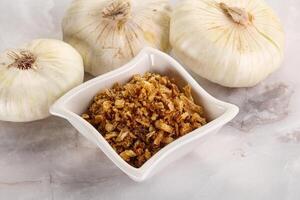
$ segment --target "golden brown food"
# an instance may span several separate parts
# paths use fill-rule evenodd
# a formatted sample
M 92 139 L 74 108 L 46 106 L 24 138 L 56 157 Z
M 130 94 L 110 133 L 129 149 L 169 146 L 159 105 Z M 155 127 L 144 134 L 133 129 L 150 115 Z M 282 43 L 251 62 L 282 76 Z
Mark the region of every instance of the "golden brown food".
M 134 167 L 140 167 L 157 152 L 165 146 L 180 137 L 207 123 L 204 117 L 204 112 L 202 107 L 194 103 L 191 91 L 191 87 L 187 86 L 181 91 L 168 77 L 153 73 L 146 73 L 144 76 L 136 75 L 125 85 L 115 84 L 111 89 L 107 89 L 96 95 L 88 109 L 82 116 L 86 120 L 96 128 L 123 159 Z

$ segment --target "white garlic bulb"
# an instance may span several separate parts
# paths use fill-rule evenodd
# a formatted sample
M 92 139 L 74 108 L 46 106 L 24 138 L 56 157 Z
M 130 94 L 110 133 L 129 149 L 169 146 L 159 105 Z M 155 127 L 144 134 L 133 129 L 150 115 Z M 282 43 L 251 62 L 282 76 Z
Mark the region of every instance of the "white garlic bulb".
M 83 82 L 84 70 L 83 61 L 79 53 L 71 46 L 61 41 L 50 39 L 37 39 L 23 46 L 19 49 L 12 50 L 8 50 L 0 54 L 0 120 L 4 121 L 21 122 L 33 121 L 45 118 L 49 116 L 49 107 L 63 94 L 75 86 Z
M 262 0 L 183 0 L 174 10 L 171 20 L 170 40 L 175 56 L 179 59 L 187 66 L 202 77 L 219 84 L 230 87 L 249 87 L 255 85 L 264 79 L 271 73 L 279 67 L 283 59 L 284 39 L 283 29 L 278 18 L 267 4 Z
M 74 0 L 69 8 L 63 21 L 63 30 L 64 40 L 73 46 L 79 51 L 83 58 L 86 71 L 93 75 L 99 75 L 117 68 L 128 62 L 133 57 L 145 46 L 150 46 L 165 51 L 170 51 L 169 40 L 170 6 L 168 0 L 78 0 Z

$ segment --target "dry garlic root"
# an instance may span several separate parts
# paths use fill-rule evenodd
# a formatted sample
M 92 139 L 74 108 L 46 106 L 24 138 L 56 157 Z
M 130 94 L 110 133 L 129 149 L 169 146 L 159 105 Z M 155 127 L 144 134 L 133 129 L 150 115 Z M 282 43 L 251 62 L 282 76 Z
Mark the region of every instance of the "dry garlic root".
M 284 39 L 283 29 L 278 18 L 270 7 L 262 0 L 183 0 L 174 10 L 171 21 L 170 38 L 174 53 L 185 65 L 201 76 L 209 80 L 228 87 L 248 87 L 256 85 L 279 67 L 283 59 Z
M 64 41 L 68 42 L 78 50 L 83 57 L 86 71 L 93 75 L 97 75 L 102 74 L 117 68 L 128 62 L 133 57 L 145 46 L 150 46 L 165 51 L 170 50 L 169 41 L 170 6 L 168 0 L 78 0 L 74 0 L 67 12 L 63 22 L 63 27 Z
M 75 86 L 83 82 L 84 71 L 82 58 L 76 50 L 69 45 L 61 41 L 49 39 L 39 39 L 31 42 L 18 49 L 12 50 L 8 50 L 0 54 L 0 120 L 16 122 L 23 122 L 32 121 L 45 118 L 49 116 L 49 107 L 63 94 Z

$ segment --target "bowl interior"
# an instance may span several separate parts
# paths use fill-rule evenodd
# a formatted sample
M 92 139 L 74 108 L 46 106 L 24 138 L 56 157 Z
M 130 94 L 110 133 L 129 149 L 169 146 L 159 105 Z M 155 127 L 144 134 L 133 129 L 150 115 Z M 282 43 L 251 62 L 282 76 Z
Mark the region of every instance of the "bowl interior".
M 78 115 L 80 115 L 87 109 L 90 104 L 93 97 L 99 92 L 105 89 L 110 88 L 117 82 L 123 84 L 127 82 L 131 79 L 134 74 L 143 74 L 147 72 L 153 72 L 168 76 L 174 79 L 176 84 L 181 88 L 188 84 L 190 84 L 192 88 L 193 95 L 195 102 L 201 104 L 205 109 L 206 117 L 211 121 L 219 117 L 226 112 L 227 108 L 221 104 L 217 100 L 210 96 L 188 75 L 186 71 L 182 69 L 176 61 L 170 58 L 166 55 L 160 54 L 153 54 L 149 53 L 147 54 L 143 54 L 134 60 L 123 67 L 115 71 L 109 73 L 103 76 L 100 76 L 84 84 L 86 86 L 80 90 L 70 98 L 65 101 L 63 106 L 68 110 Z

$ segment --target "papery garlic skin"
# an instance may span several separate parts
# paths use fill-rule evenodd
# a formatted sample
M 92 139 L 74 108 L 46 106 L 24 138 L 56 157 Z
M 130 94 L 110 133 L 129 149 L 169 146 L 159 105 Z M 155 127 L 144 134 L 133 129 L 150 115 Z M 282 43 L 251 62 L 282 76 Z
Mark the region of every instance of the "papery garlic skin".
M 74 0 L 71 5 L 66 14 L 63 21 L 63 30 L 64 40 L 70 44 L 78 50 L 84 59 L 85 70 L 91 74 L 96 75 L 102 74 L 117 68 L 131 60 L 143 47 L 148 46 L 156 48 L 166 52 L 170 49 L 169 41 L 170 5 L 169 0 L 78 0 Z
M 61 41 L 50 39 L 39 39 L 31 42 L 18 49 L 12 50 L 8 50 L 0 54 L 0 120 L 4 121 L 19 122 L 25 122 L 37 120 L 45 118 L 49 116 L 49 108 L 59 97 L 72 88 L 83 82 L 84 72 L 83 61 L 79 53 L 71 46 Z
M 283 59 L 284 43 L 284 32 L 278 18 L 269 6 L 262 0 L 182 0 L 174 10 L 171 19 L 170 41 L 175 55 L 180 61 L 202 77 L 219 84 L 230 87 L 250 87 L 255 85 L 264 79 L 279 67 Z

